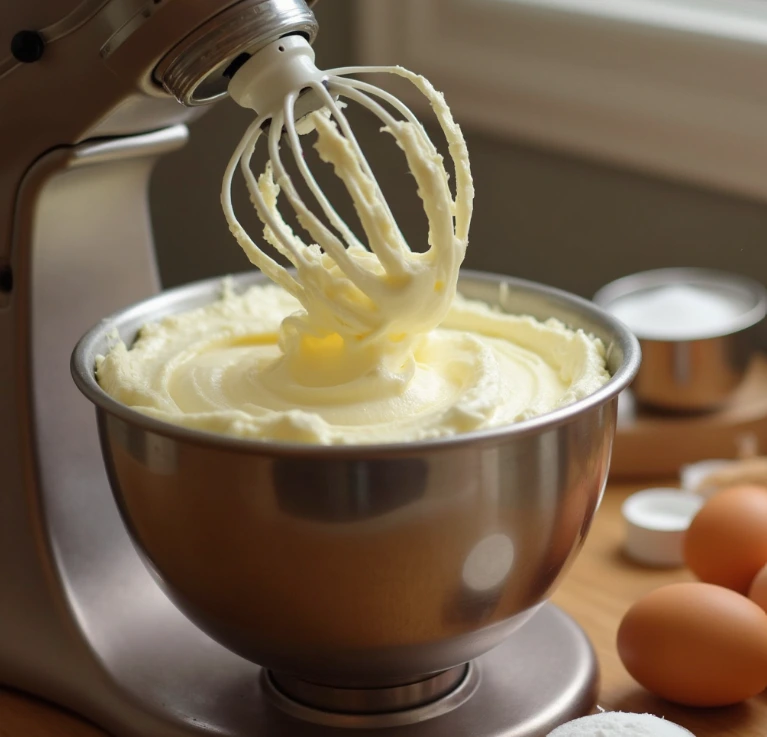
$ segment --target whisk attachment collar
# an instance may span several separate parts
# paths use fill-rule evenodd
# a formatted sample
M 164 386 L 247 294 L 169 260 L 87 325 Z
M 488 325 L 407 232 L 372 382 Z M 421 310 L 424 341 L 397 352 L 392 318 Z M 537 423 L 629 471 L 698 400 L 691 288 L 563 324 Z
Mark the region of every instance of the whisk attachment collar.
M 302 35 L 292 35 L 276 40 L 253 56 L 236 71 L 229 85 L 229 94 L 241 106 L 255 110 L 260 116 L 282 109 L 284 99 L 297 90 L 310 90 L 316 85 L 326 81 L 326 74 L 314 65 L 315 54 L 310 44 Z M 297 106 L 296 115 L 303 116 L 321 107 L 322 102 L 307 99 L 310 95 L 300 95 L 304 102 L 303 109 Z

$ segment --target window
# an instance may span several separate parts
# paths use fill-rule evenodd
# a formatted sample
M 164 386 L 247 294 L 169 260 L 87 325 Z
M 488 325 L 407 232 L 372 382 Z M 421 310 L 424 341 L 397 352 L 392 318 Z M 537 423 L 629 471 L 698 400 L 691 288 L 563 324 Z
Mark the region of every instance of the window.
M 767 199 L 767 2 L 763 0 L 385 0 L 361 0 L 359 18 L 359 50 L 363 63 L 400 63 L 424 74 L 446 93 L 458 120 L 492 133 L 509 136 L 659 174 L 746 195 Z

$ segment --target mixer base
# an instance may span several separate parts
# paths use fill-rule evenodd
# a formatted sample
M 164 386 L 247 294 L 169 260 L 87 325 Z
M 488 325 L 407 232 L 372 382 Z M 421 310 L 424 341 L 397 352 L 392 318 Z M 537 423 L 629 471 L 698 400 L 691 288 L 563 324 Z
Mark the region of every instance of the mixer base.
M 344 714 L 318 711 L 284 696 L 276 700 L 267 683 L 269 676 L 262 668 L 236 657 L 206 638 L 184 619 L 174 620 L 175 627 L 158 627 L 158 609 L 153 609 L 150 632 L 160 631 L 160 638 L 137 640 L 130 674 L 147 686 L 142 693 L 115 679 L 88 679 L 86 670 L 71 680 L 72 688 L 55 692 L 26 687 L 77 711 L 103 727 L 114 737 L 205 737 L 214 733 L 222 737 L 545 737 L 559 724 L 589 713 L 596 701 L 598 668 L 593 649 L 581 628 L 557 607 L 548 603 L 501 645 L 472 662 L 453 682 L 450 670 L 445 674 L 447 690 L 434 691 L 436 700 L 396 712 Z
M 497 648 L 481 657 L 473 665 L 474 672 L 466 677 L 476 679 L 474 694 L 452 711 L 408 725 L 406 713 L 393 714 L 392 726 L 382 726 L 382 719 L 369 720 L 368 716 L 336 715 L 312 710 L 288 699 L 281 699 L 280 707 L 300 718 L 296 719 L 283 715 L 267 702 L 263 704 L 263 721 L 252 734 L 261 737 L 327 737 L 331 734 L 354 736 L 398 737 L 544 737 L 562 723 L 589 713 L 596 702 L 598 669 L 594 652 L 584 632 L 571 618 L 552 605 L 546 605 L 518 632 Z M 309 723 L 306 719 L 315 719 L 326 726 Z

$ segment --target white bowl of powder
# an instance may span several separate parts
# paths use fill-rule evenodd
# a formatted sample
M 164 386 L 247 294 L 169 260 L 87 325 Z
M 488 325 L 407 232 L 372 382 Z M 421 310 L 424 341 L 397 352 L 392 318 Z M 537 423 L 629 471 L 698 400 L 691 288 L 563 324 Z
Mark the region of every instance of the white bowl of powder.
M 577 719 L 559 727 L 550 733 L 547 737 L 695 737 L 692 733 L 680 726 L 649 714 L 638 714 L 618 712 L 604 712 L 598 714 Z

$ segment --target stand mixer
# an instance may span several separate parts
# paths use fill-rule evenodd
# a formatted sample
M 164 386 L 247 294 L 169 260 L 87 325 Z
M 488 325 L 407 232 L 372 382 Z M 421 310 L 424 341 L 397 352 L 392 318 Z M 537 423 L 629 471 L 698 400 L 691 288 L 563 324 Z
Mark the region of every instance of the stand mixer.
M 560 722 L 589 711 L 595 698 L 597 664 L 586 636 L 565 614 L 543 602 L 579 549 L 605 486 L 618 396 L 635 375 L 640 358 L 636 341 L 621 325 L 588 303 L 545 287 L 509 279 L 466 274 L 460 288 L 468 296 L 543 318 L 553 316 L 597 334 L 607 346 L 612 380 L 589 399 L 513 428 L 442 442 L 375 448 L 279 448 L 170 428 L 108 400 L 93 378 L 93 362 L 115 327 L 128 342 L 144 322 L 214 300 L 220 286 L 212 281 L 168 292 L 115 314 L 80 341 L 72 363 L 77 386 L 97 405 L 98 424 L 67 374 L 71 349 L 87 326 L 159 291 L 145 191 L 154 161 L 183 144 L 197 107 L 222 97 L 242 60 L 284 36 L 299 34 L 311 41 L 318 30 L 312 12 L 302 0 L 73 0 L 68 3 L 15 3 L 4 9 L 3 26 L 13 34 L 12 56 L 0 60 L 0 142 L 0 415 L 5 419 L 0 455 L 4 478 L 0 501 L 0 682 L 69 706 L 119 737 L 189 737 L 207 734 L 262 737 L 316 737 L 350 733 L 400 737 L 541 737 Z

